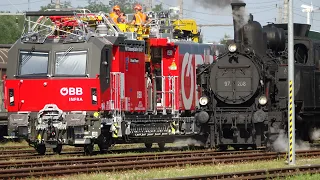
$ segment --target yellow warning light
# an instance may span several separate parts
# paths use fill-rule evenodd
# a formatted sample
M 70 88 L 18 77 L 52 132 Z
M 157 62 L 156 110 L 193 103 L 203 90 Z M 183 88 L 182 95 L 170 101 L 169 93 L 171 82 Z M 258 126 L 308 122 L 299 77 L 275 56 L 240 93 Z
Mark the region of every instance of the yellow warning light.
M 41 134 L 38 134 L 37 139 L 40 140 L 41 140 Z
M 99 116 L 99 112 L 94 112 L 93 116 L 96 118 L 100 117 Z
M 177 66 L 174 60 L 169 67 L 170 70 L 177 70 Z

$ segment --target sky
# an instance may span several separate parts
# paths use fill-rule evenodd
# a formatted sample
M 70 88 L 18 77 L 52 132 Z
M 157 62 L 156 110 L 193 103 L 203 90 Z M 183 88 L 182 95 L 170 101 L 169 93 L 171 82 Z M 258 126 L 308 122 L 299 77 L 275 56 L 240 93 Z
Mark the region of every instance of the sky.
M 194 0 L 184 0 L 183 5 L 183 14 L 184 18 L 191 18 L 196 20 L 197 24 L 232 24 L 231 8 L 229 5 L 226 9 L 210 8 L 204 8 L 196 4 Z M 262 26 L 267 24 L 269 22 L 275 22 L 279 17 L 279 6 L 283 6 L 283 0 L 243 0 L 246 4 L 246 11 L 253 14 L 255 20 L 261 23 Z M 204 37 L 204 41 L 207 42 L 218 41 L 223 38 L 225 34 L 230 35 L 233 39 L 233 26 L 225 26 L 223 27 L 202 27 L 201 31 Z M 12 11 L 10 12 L 24 11 L 28 10 L 28 0 L 0 0 L 0 11 Z M 294 12 L 293 19 L 295 23 L 307 23 L 307 14 L 302 11 L 301 4 L 311 5 L 311 1 L 305 0 L 293 0 L 294 5 L 293 10 Z M 320 10 L 318 12 L 314 12 L 311 16 L 311 30 L 320 31 Z M 29 6 L 30 10 L 39 10 L 41 6 L 47 5 L 52 0 L 29 0 L 30 2 Z M 153 5 L 162 2 L 164 8 L 178 5 L 178 0 L 153 0 Z M 87 0 L 69 0 L 74 7 L 87 5 Z M 320 9 L 320 1 L 318 0 L 313 0 L 313 6 Z M 108 4 L 109 0 L 101 0 L 101 3 Z M 143 2 L 146 0 L 140 0 Z M 64 0 L 61 0 L 62 3 Z

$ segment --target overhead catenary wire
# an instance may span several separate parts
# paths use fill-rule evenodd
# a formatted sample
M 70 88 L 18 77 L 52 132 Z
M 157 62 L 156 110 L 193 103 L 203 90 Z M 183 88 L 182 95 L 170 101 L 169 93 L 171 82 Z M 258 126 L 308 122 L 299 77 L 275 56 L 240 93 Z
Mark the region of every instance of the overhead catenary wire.
M 17 3 L 13 4 L 15 3 L 10 3 L 12 2 L 8 0 L 9 2 L 9 4 L 0 4 L 1 7 L 6 6 L 14 6 L 25 5 L 29 4 L 29 2 Z M 30 4 L 35 3 L 42 2 L 45 0 L 33 0 L 35 1 L 30 1 Z

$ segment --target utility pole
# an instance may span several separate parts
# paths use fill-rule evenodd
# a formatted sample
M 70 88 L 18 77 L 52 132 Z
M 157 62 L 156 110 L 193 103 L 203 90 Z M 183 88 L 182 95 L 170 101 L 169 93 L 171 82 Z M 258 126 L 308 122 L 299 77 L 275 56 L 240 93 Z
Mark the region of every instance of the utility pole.
M 282 22 L 284 23 L 288 23 L 288 11 L 289 7 L 288 6 L 289 0 L 284 0 L 284 4 L 283 8 L 284 12 L 283 10 Z
M 288 164 L 291 165 L 295 165 L 295 105 L 294 100 L 295 98 L 294 87 L 294 45 L 293 16 L 293 0 L 289 0 L 289 8 L 287 9 L 289 21 L 288 22 L 288 82 L 289 80 L 288 87 L 288 117 L 288 137 L 289 141 L 288 156 Z
M 180 10 L 179 15 L 179 19 L 182 19 L 183 17 L 183 0 L 179 0 L 178 3 L 180 5 L 178 5 L 180 8 L 179 12 Z
M 60 0 L 56 0 L 55 7 L 56 9 L 60 9 Z
M 152 11 L 152 0 L 146 0 L 146 10 L 147 12 Z
M 310 20 L 311 14 L 311 13 L 316 12 L 320 10 L 320 8 L 314 8 L 311 2 L 311 6 L 303 4 L 302 6 L 301 4 L 301 8 L 303 8 L 302 11 L 302 12 L 306 12 L 307 14 L 307 24 L 311 24 L 311 18 Z
M 30 23 L 31 20 L 29 15 L 28 20 L 28 32 L 30 32 L 31 28 L 31 21 Z M 30 11 L 30 0 L 28 0 L 28 11 Z
M 283 10 L 281 6 L 279 4 L 278 9 L 278 14 L 277 23 L 282 23 L 282 14 L 283 16 L 282 12 Z

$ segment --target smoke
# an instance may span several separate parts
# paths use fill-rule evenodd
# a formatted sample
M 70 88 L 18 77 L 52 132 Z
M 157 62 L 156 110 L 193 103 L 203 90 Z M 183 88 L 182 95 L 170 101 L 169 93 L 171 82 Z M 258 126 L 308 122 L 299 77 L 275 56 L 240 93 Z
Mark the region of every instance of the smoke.
M 201 5 L 203 8 L 208 9 L 212 9 L 217 8 L 222 9 L 230 7 L 231 3 L 243 3 L 243 1 L 241 0 L 194 0 L 195 3 Z
M 241 0 L 194 0 L 195 4 L 197 4 L 203 7 L 203 8 L 212 10 L 216 13 L 214 14 L 221 14 L 227 13 L 231 15 L 231 11 L 228 10 L 232 10 L 231 5 L 231 3 L 243 3 L 243 1 Z M 238 10 L 236 10 L 232 12 L 232 15 L 235 22 L 235 30 L 237 31 L 244 26 L 248 22 L 249 18 L 249 13 L 246 12 L 246 8 L 245 7 L 242 7 Z M 222 12 L 216 12 L 220 10 L 221 11 L 222 10 L 223 12 Z
M 311 140 L 315 141 L 320 140 L 320 129 L 313 128 L 313 130 L 311 130 L 310 135 Z
M 236 25 L 236 30 L 238 30 L 244 26 L 244 25 L 248 23 L 249 17 L 248 13 L 247 13 L 245 8 L 243 7 L 242 6 L 239 10 L 235 11 L 232 12 L 233 18 L 235 22 L 236 20 L 235 27 Z
M 200 141 L 194 140 L 196 139 L 189 138 L 187 139 L 185 139 L 181 140 L 183 139 L 177 140 L 176 139 L 173 143 L 175 146 L 182 147 L 190 145 L 199 146 L 203 146 L 203 143 Z
M 273 144 L 273 147 L 275 151 L 280 152 L 288 151 L 288 140 L 287 136 L 284 132 L 284 130 L 281 130 L 278 137 Z M 300 140 L 296 140 L 295 146 L 296 148 L 296 150 L 310 150 L 311 148 L 309 144 Z

